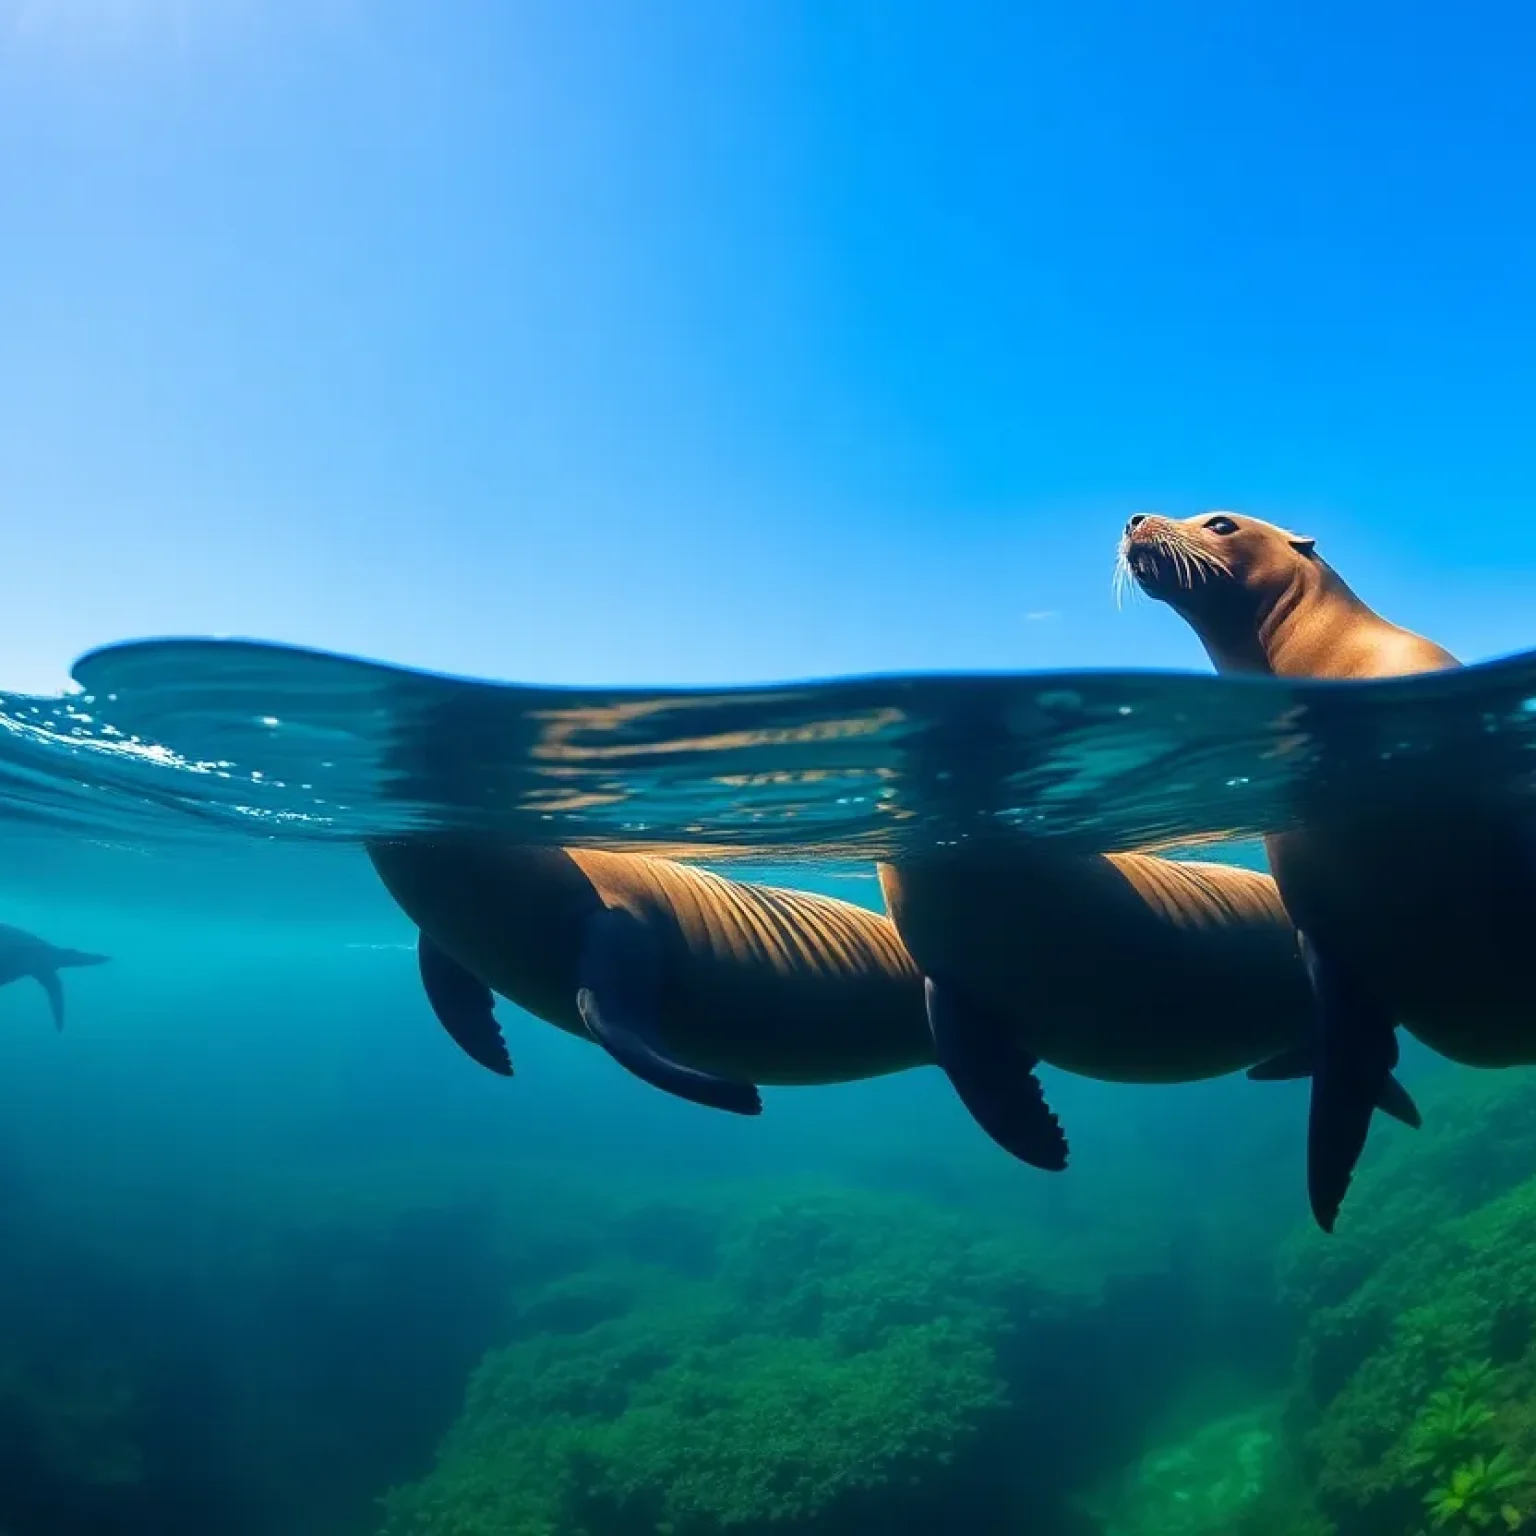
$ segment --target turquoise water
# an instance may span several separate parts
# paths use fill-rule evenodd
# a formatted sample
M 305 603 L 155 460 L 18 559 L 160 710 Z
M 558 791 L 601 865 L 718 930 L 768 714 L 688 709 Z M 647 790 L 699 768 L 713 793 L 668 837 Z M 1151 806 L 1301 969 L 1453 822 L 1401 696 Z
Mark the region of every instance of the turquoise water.
M 1075 1536 L 1417 1536 L 1442 1472 L 1413 1459 L 1453 1371 L 1489 1360 L 1488 1420 L 1452 1440 L 1445 1479 L 1486 1448 L 1536 1468 L 1536 1266 L 1523 1234 L 1536 1228 L 1536 1089 L 1529 1074 L 1458 1072 L 1409 1043 L 1402 1073 L 1425 1109 L 1424 1131 L 1380 1125 L 1335 1240 L 1311 1230 L 1302 1184 L 1305 1085 L 1231 1080 L 1154 1090 L 1041 1073 L 1074 1141 L 1072 1171 L 1054 1178 L 1013 1163 L 978 1132 L 933 1069 L 825 1089 L 767 1089 L 761 1120 L 716 1115 L 655 1093 L 594 1049 L 500 1005 L 519 1071 L 511 1083 L 476 1069 L 446 1040 L 421 995 L 410 929 L 353 843 L 365 834 L 450 825 L 541 841 L 697 850 L 708 864 L 879 904 L 869 859 L 938 840 L 1032 832 L 1101 848 L 1253 836 L 1328 796 L 1530 793 L 1536 656 L 1388 684 L 1292 686 L 1131 673 L 854 680 L 718 692 L 564 691 L 463 682 L 274 647 L 179 641 L 112 648 L 78 664 L 79 696 L 3 701 L 0 921 L 111 960 L 64 974 L 65 1030 L 29 980 L 0 988 L 0 1531 L 7 1536 L 685 1536 L 957 1531 Z M 1528 1483 L 1499 1495 L 1522 1518 L 1534 1507 Z M 1253 843 L 1210 851 L 1257 863 Z
M 1132 672 L 880 677 L 717 690 L 553 689 L 447 678 L 333 655 L 234 641 L 161 641 L 102 648 L 74 666 L 81 693 L 66 700 L 0 699 L 5 735 L 0 767 L 11 813 L 81 830 L 144 835 L 251 830 L 281 840 L 349 840 L 407 830 L 475 827 L 520 841 L 649 848 L 702 843 L 742 857 L 867 858 L 959 838 L 1014 833 L 1066 838 L 1100 850 L 1256 834 L 1289 824 L 1298 795 L 1317 807 L 1366 795 L 1411 797 L 1438 780 L 1473 796 L 1530 794 L 1536 738 L 1536 651 L 1440 674 L 1354 684 Z

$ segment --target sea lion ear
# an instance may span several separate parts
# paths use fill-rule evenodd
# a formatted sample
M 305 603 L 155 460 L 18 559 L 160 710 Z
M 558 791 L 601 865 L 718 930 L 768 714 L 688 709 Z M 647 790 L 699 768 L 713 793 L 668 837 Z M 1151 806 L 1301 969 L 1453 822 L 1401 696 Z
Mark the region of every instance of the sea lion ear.
M 1314 537 L 1292 535 L 1289 539 L 1290 546 L 1297 552 L 1304 555 L 1312 555 L 1315 550 L 1316 541 Z

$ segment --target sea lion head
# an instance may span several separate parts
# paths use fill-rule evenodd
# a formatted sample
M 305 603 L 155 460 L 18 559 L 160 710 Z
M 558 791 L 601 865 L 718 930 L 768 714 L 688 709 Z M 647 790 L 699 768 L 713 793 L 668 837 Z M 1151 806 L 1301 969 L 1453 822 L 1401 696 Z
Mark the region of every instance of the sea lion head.
M 1262 520 L 1224 511 L 1214 511 L 1182 519 L 1153 514 L 1135 514 L 1125 524 L 1118 550 L 1119 580 L 1131 580 L 1150 596 L 1169 605 L 1190 624 L 1219 664 L 1239 665 L 1239 653 L 1247 653 L 1286 595 L 1314 583 L 1324 569 L 1313 540 Z

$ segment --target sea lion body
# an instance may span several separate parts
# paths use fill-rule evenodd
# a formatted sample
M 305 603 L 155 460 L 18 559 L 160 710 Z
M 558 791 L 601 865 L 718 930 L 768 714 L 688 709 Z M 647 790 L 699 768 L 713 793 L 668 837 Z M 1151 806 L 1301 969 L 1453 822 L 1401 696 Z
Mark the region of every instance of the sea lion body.
M 1044 1063 L 1088 1077 L 1120 1082 L 1163 1083 L 1197 1080 L 1248 1068 L 1301 1045 L 1306 1037 L 1311 994 L 1294 933 L 1272 879 L 1239 867 L 1134 854 L 1084 855 L 1012 848 L 937 855 L 880 868 L 881 885 L 896 929 L 924 974 L 945 978 L 983 1008 L 1016 1021 L 1017 1034 Z
M 932 1062 L 920 977 L 888 918 L 843 900 L 733 880 L 669 860 L 594 850 L 472 844 L 379 843 L 367 849 L 377 872 L 403 911 L 464 969 L 525 1011 L 584 1039 L 589 1033 L 577 1005 L 581 959 L 589 920 L 603 909 L 631 915 L 654 943 L 657 961 L 654 1042 L 670 1056 L 702 1072 L 778 1085 L 817 1084 L 872 1077 Z
M 1371 1082 L 1396 1062 L 1395 1026 L 1400 1025 L 1447 1057 L 1484 1067 L 1536 1064 L 1536 843 L 1524 818 L 1499 808 L 1447 797 L 1411 807 L 1360 803 L 1343 812 L 1303 808 L 1302 827 L 1266 839 L 1268 855 L 1286 909 L 1299 930 L 1333 1067 L 1315 1082 L 1309 1149 L 1314 1213 L 1330 1229 L 1365 1137 L 1370 1112 L 1359 1108 Z M 1314 541 L 1253 518 L 1215 512 L 1188 519 L 1133 517 L 1123 535 L 1121 557 L 1142 588 L 1186 618 L 1219 672 L 1343 680 L 1386 678 L 1459 667 L 1457 658 L 1440 645 L 1377 615 L 1317 553 Z
M 727 879 L 671 860 L 588 850 L 413 841 L 369 844 L 368 854 L 390 894 L 417 926 L 422 981 L 438 1021 L 473 1060 L 505 1076 L 514 1070 L 493 1011 L 494 993 L 570 1033 L 594 1040 L 637 1077 L 683 1099 L 745 1115 L 762 1110 L 755 1084 L 806 1085 L 863 1079 L 932 1063 L 940 1066 L 979 1126 L 1009 1153 L 1043 1170 L 1066 1167 L 1067 1143 L 1033 1072 L 1040 1059 L 1092 1076 L 1142 1082 L 1184 1081 L 1250 1067 L 1252 1076 L 1299 1077 L 1311 1072 L 1306 986 L 1291 929 L 1267 878 L 1249 871 L 1132 856 L 985 865 L 964 861 L 880 869 L 886 896 L 941 969 L 976 983 L 982 1010 L 920 971 L 891 918 L 837 899 Z M 999 1004 L 987 985 L 1001 956 L 1028 956 L 1027 983 Z M 1383 1088 L 1383 1107 L 1414 1124 L 1417 1112 L 1394 1080 Z M 1105 970 L 1106 946 L 1113 950 L 1114 980 Z
M 1536 864 L 1529 839 L 1507 819 L 1469 807 L 1452 817 L 1414 816 L 1412 824 L 1382 823 L 1367 812 L 1347 820 L 1313 819 L 1304 830 L 1267 838 L 1268 855 L 1292 917 L 1304 932 L 1327 936 L 1328 947 L 1364 979 L 1392 1017 L 1427 1046 L 1464 1065 L 1493 1068 L 1536 1065 Z

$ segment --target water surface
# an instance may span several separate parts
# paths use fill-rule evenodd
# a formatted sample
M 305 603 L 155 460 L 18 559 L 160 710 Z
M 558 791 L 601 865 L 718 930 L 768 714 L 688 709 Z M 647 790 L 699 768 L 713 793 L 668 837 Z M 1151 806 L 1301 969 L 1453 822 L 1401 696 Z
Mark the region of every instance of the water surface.
M 867 677 L 723 689 L 552 688 L 460 679 L 306 650 L 241 641 L 171 640 L 114 645 L 81 658 L 72 673 L 82 692 L 64 698 L 0 697 L 0 787 L 8 815 L 100 836 L 223 836 L 238 828 L 272 839 L 345 842 L 414 830 L 479 829 L 519 841 L 699 852 L 733 860 L 865 860 L 960 839 L 1031 835 L 1107 850 L 1249 837 L 1290 825 L 1298 813 L 1443 794 L 1528 798 L 1536 765 L 1536 651 L 1439 674 L 1356 684 L 1126 671 Z

